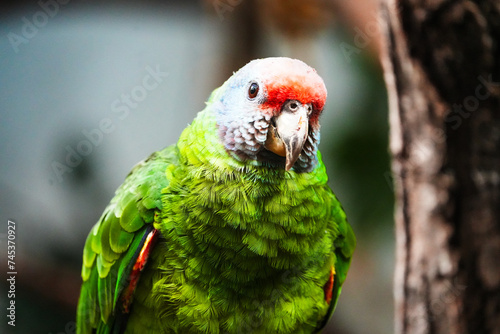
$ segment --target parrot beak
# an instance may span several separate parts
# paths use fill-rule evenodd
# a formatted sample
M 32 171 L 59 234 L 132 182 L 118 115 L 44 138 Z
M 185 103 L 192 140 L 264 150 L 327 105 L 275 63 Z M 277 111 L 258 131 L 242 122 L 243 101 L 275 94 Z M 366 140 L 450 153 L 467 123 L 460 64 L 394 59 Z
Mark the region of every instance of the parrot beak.
M 271 122 L 266 141 L 264 147 L 270 151 L 280 156 L 286 157 L 285 171 L 290 170 L 298 158 L 302 150 L 308 134 L 309 121 L 308 116 L 310 115 L 312 108 L 310 104 L 303 104 L 294 100 L 290 100 L 285 103 L 279 116 L 273 118 Z

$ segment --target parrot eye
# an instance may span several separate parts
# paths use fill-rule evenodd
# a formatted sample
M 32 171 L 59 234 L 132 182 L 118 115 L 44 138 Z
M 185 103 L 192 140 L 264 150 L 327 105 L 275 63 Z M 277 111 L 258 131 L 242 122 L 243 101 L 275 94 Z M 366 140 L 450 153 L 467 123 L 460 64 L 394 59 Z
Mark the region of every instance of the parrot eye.
M 248 95 L 250 99 L 254 99 L 257 95 L 259 90 L 259 85 L 256 83 L 252 83 L 250 86 L 248 91 Z

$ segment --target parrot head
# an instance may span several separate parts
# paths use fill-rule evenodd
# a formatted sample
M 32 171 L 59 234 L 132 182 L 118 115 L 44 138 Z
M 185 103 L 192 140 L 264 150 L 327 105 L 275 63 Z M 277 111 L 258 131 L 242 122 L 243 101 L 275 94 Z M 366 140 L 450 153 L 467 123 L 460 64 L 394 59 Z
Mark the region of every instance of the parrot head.
M 266 58 L 252 61 L 233 74 L 216 93 L 214 99 L 219 136 L 226 150 L 235 158 L 241 161 L 252 160 L 260 164 L 287 170 L 293 169 L 298 172 L 307 172 L 313 169 L 317 162 L 317 147 L 319 143 L 319 117 L 323 109 L 327 94 L 324 82 L 314 69 L 299 60 L 287 58 Z

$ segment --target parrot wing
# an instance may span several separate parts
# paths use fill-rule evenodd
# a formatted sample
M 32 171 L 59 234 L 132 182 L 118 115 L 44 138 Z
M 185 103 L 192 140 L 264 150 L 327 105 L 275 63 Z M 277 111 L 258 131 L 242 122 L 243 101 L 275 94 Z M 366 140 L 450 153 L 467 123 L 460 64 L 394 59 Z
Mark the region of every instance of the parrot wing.
M 336 224 L 338 229 L 336 238 L 334 242 L 335 252 L 334 250 L 335 260 L 334 265 L 331 271 L 330 279 L 326 283 L 324 287 L 325 293 L 325 298 L 329 306 L 328 312 L 317 328 L 317 332 L 320 332 L 327 323 L 334 312 L 345 280 L 349 269 L 352 257 L 356 244 L 356 239 L 353 231 L 349 223 L 347 222 L 345 214 L 339 202 L 335 200 L 336 205 L 333 210 L 333 220 Z
M 176 146 L 171 146 L 161 151 L 153 154 L 134 168 L 118 190 L 99 220 L 92 229 L 86 241 L 84 248 L 82 270 L 81 274 L 83 281 L 77 312 L 78 333 L 93 333 L 93 328 L 97 328 L 97 333 L 119 333 L 126 322 L 127 316 L 135 287 L 159 232 L 152 226 L 162 208 L 161 192 L 168 184 L 165 172 L 168 166 L 178 162 L 178 154 Z

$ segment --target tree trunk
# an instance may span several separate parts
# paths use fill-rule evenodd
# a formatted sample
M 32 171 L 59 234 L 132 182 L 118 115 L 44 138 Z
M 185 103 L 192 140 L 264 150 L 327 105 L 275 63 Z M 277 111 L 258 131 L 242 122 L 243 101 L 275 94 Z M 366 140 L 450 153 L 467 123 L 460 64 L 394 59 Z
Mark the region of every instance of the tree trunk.
M 396 195 L 396 244 L 397 250 L 395 282 L 396 333 L 500 333 L 500 0 L 459 1 L 447 0 L 382 0 L 380 11 L 384 44 L 382 58 L 385 79 L 389 95 L 392 163 Z

